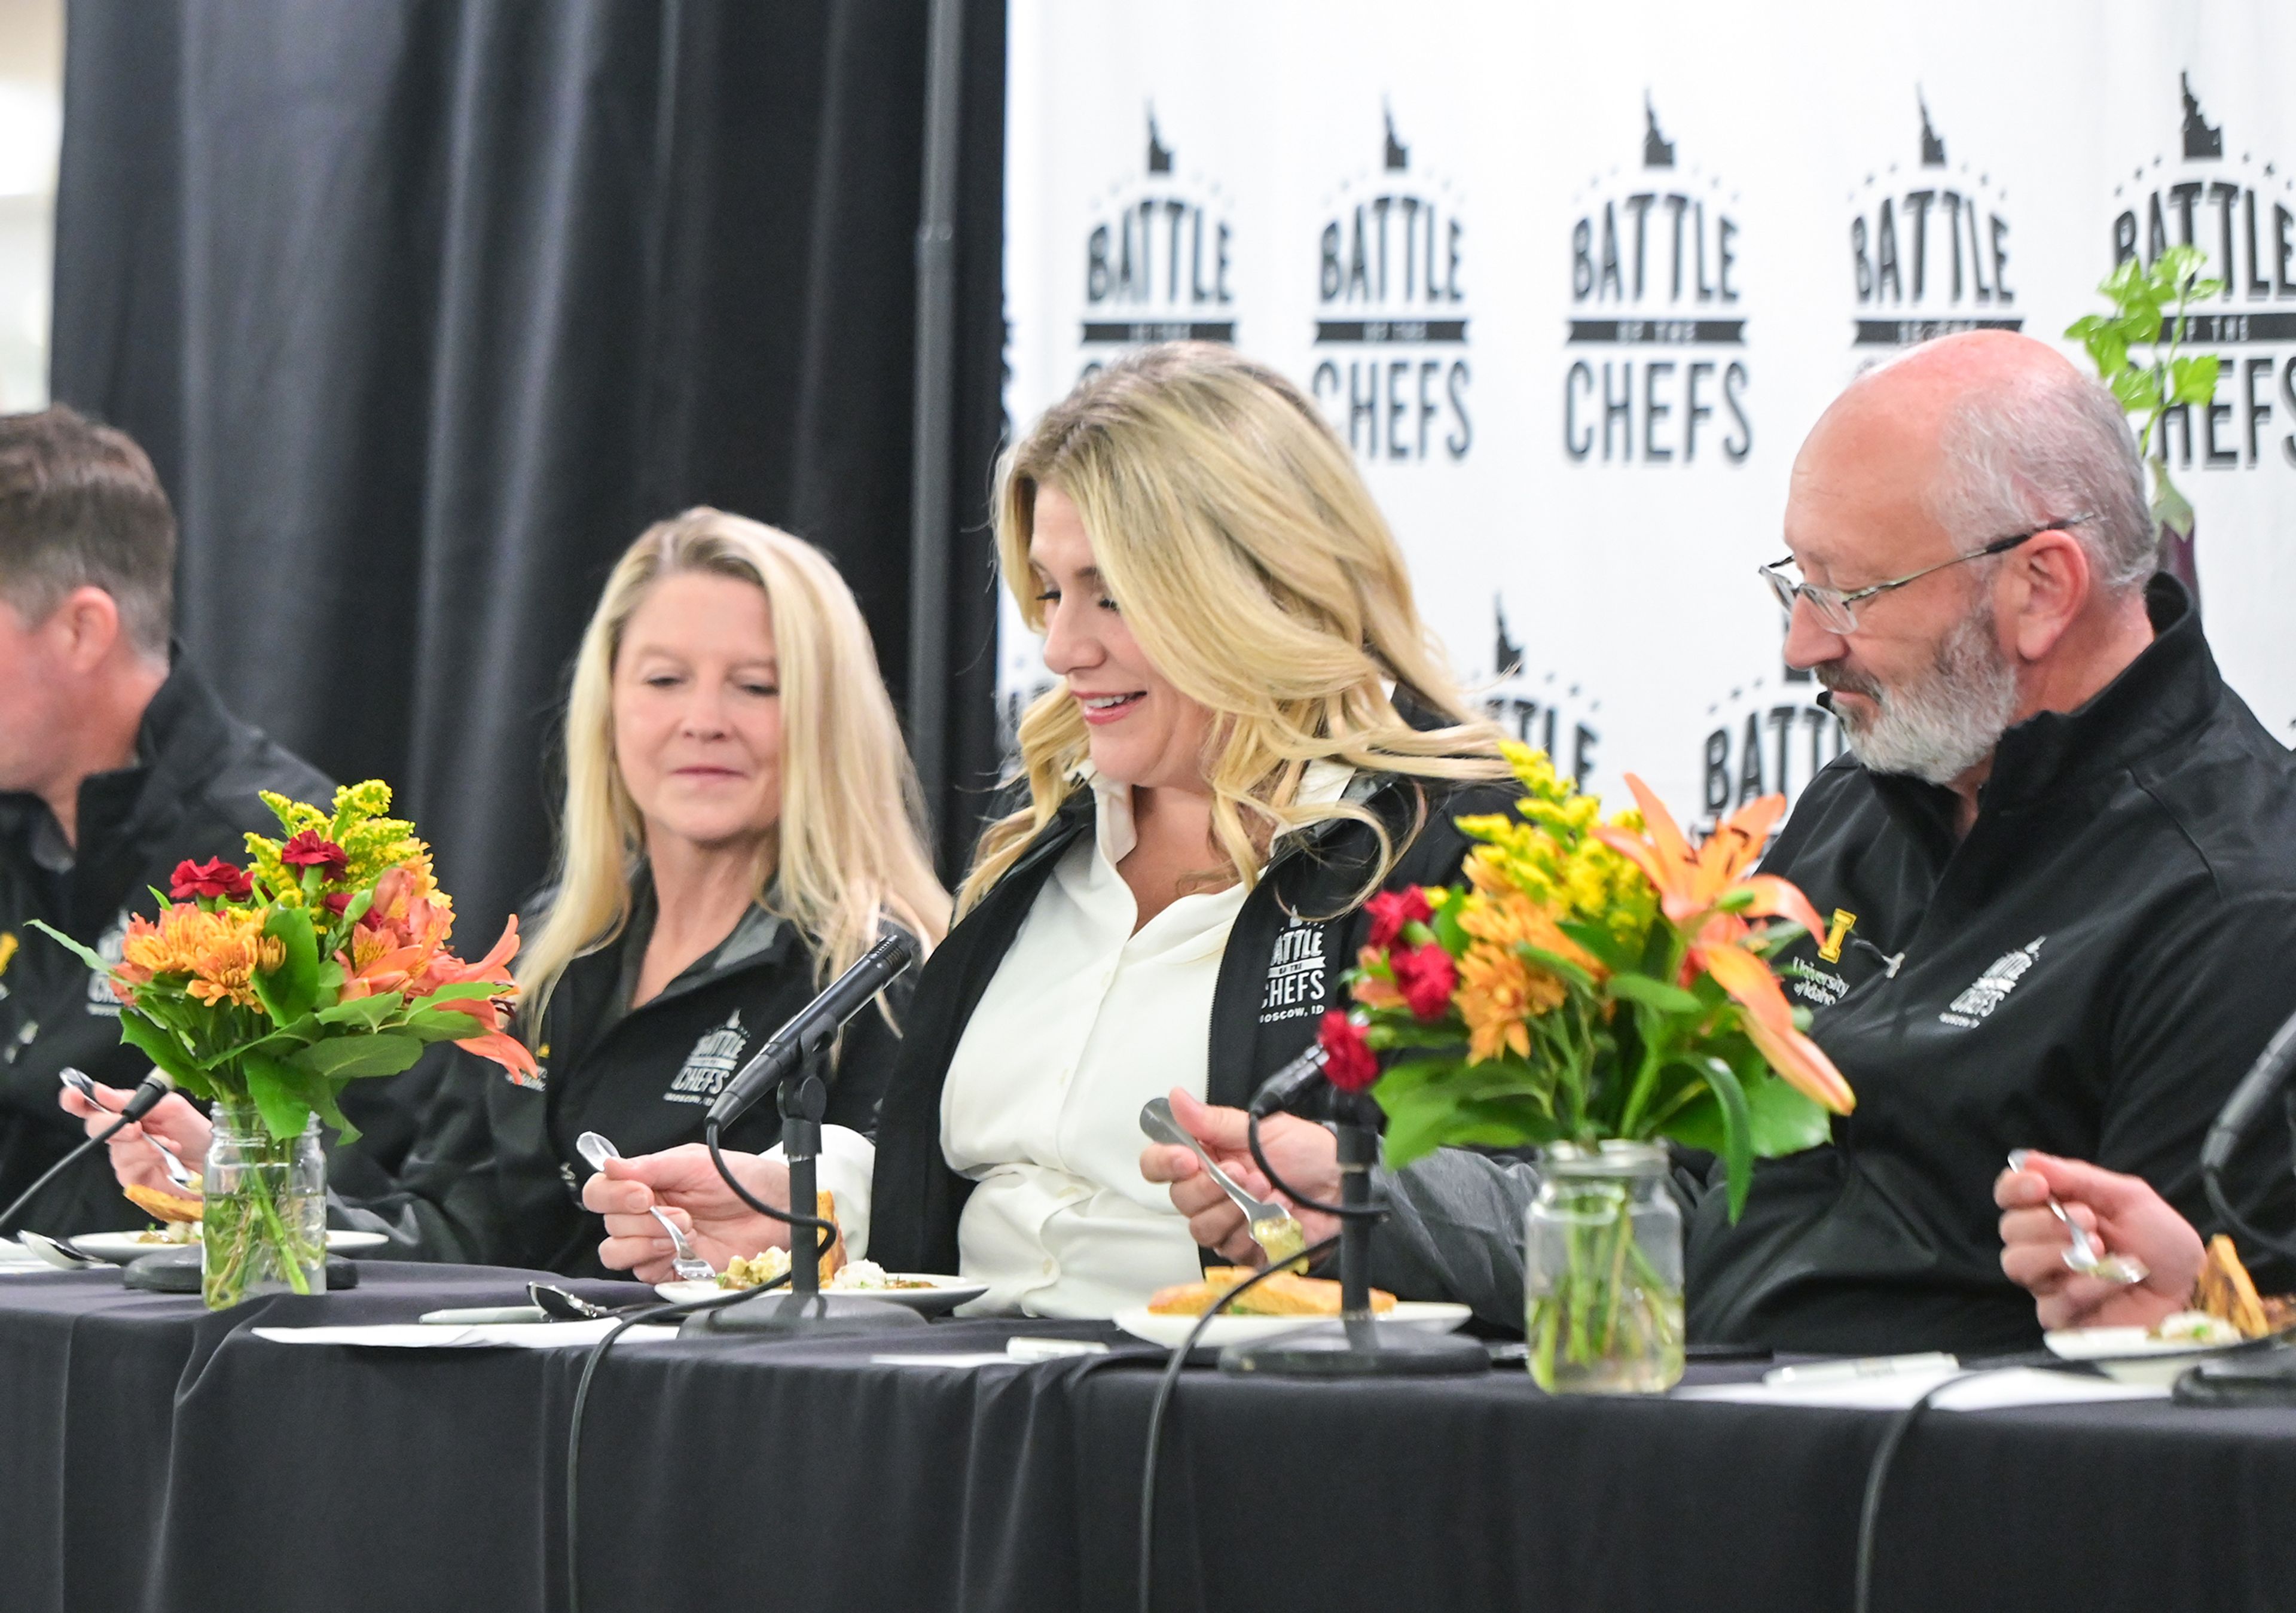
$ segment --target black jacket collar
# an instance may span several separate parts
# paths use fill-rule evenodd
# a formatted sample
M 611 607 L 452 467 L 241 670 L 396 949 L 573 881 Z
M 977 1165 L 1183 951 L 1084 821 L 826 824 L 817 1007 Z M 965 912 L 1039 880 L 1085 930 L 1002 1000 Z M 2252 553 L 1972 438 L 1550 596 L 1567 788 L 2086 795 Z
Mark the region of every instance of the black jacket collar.
M 172 811 L 182 798 L 193 794 L 229 752 L 232 722 L 208 684 L 176 644 L 169 675 L 154 695 L 139 721 L 135 758 L 128 766 L 87 776 L 78 787 L 77 843 L 84 861 L 90 849 L 137 832 L 155 812 Z M 0 829 L 20 844 L 46 808 L 38 795 L 29 792 L 0 793 Z

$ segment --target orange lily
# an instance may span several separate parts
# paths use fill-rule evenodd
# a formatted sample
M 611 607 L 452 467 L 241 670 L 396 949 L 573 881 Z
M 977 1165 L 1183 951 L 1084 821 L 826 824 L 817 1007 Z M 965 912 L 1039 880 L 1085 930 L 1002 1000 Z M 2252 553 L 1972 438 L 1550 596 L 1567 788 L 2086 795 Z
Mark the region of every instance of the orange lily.
M 1784 797 L 1775 794 L 1750 802 L 1693 851 L 1662 803 L 1636 776 L 1626 776 L 1645 823 L 1644 836 L 1604 824 L 1592 829 L 1597 838 L 1640 867 L 1658 892 L 1666 918 L 1691 937 L 1684 970 L 1685 983 L 1700 970 L 1710 975 L 1741 1006 L 1746 1033 L 1773 1068 L 1788 1082 L 1833 1113 L 1847 1114 L 1855 1107 L 1855 1095 L 1826 1053 L 1793 1025 L 1792 1009 L 1767 962 L 1742 944 L 1753 933 L 1745 918 L 1780 918 L 1820 934 L 1824 927 L 1804 894 L 1790 882 L 1774 876 L 1745 875 L 1766 844 L 1768 829 L 1785 808 Z M 1718 910 L 1721 902 L 1742 891 L 1751 897 L 1734 910 Z

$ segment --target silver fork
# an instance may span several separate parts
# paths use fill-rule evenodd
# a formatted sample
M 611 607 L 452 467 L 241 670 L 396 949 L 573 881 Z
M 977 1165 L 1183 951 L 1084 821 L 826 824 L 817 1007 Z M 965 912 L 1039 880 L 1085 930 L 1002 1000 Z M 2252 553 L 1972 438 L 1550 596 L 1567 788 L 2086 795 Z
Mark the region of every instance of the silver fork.
M 2070 1234 L 2070 1245 L 2062 1256 L 2069 1270 L 2112 1284 L 2126 1286 L 2143 1282 L 2150 1272 L 2143 1262 L 2127 1255 L 2105 1255 L 2079 1222 L 2053 1196 L 2046 1199 L 2046 1207 L 2062 1222 Z M 2022 1172 L 2025 1168 L 2026 1151 L 2020 1149 L 2007 1156 L 2011 1169 Z
M 673 1267 L 680 1280 L 712 1280 L 718 1274 L 709 1263 L 697 1255 L 680 1229 L 658 1205 L 650 1210 L 672 1243 L 674 1251 Z M 621 1157 L 614 1144 L 602 1134 L 593 1131 L 582 1132 L 576 1141 L 577 1151 L 595 1170 L 602 1170 L 606 1159 Z
M 1177 1122 L 1167 1098 L 1158 1097 L 1144 1104 L 1138 1119 L 1142 1131 L 1154 1140 L 1191 1148 L 1211 1179 L 1244 1213 L 1251 1238 L 1259 1245 L 1271 1265 L 1297 1256 L 1305 1247 L 1304 1230 L 1282 1203 L 1259 1200 L 1246 1191 L 1214 1161 L 1197 1139 Z

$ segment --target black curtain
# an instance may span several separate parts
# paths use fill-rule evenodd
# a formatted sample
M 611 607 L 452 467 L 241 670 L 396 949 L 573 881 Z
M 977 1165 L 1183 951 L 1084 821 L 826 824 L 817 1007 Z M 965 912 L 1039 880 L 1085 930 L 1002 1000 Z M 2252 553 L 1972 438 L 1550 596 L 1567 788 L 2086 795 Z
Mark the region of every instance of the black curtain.
M 135 435 L 157 462 L 181 519 L 179 633 L 230 706 L 339 778 L 388 777 L 432 842 L 473 936 L 488 935 L 545 872 L 558 712 L 571 652 L 611 561 L 651 520 L 703 502 L 784 525 L 832 554 L 860 599 L 897 700 L 907 688 L 914 264 L 924 128 L 927 0 L 253 0 L 158 7 L 127 0 L 73 0 L 68 14 L 65 131 L 57 214 L 53 394 Z M 965 0 L 954 507 L 937 513 L 952 534 L 950 786 L 935 807 L 946 869 L 963 855 L 994 754 L 988 485 L 1000 422 L 1004 5 Z

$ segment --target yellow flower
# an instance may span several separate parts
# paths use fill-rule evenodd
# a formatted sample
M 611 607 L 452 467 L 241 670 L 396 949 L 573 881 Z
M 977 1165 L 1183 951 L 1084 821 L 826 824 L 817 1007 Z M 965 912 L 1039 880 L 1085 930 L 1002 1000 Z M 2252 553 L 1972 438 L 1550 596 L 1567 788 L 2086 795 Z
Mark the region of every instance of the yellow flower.
M 1520 1058 L 1529 1054 L 1528 1019 L 1550 1010 L 1564 1000 L 1564 987 L 1560 980 L 1544 971 L 1532 970 L 1511 951 L 1478 941 L 1458 960 L 1460 985 L 1456 1000 L 1470 1033 L 1469 1064 L 1481 1064 L 1510 1050 Z

